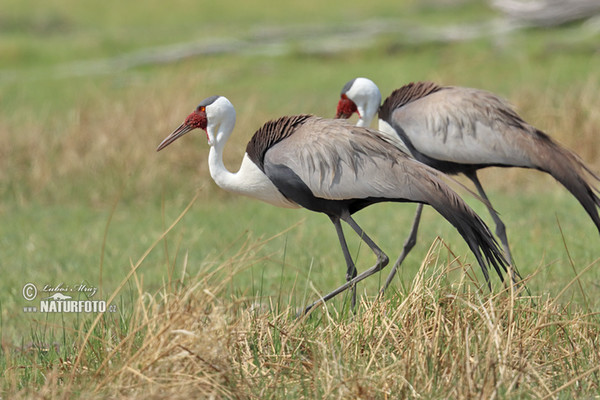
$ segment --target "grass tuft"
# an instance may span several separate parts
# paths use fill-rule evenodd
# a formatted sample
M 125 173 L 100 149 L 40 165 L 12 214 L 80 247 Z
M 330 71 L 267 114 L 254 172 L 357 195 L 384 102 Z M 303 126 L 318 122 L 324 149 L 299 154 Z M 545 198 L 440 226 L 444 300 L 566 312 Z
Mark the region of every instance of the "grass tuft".
M 181 399 L 198 396 L 217 398 L 498 398 L 544 398 L 592 396 L 600 393 L 599 315 L 549 296 L 518 296 L 510 288 L 491 295 L 472 276 L 469 265 L 462 265 L 439 239 L 431 247 L 418 273 L 405 290 L 388 294 L 382 299 L 362 297 L 356 313 L 337 313 L 335 303 L 330 303 L 297 320 L 293 307 L 271 304 L 269 299 L 248 298 L 230 294 L 230 281 L 238 272 L 256 261 L 256 249 L 266 242 L 243 244 L 236 256 L 218 266 L 185 280 L 175 280 L 154 294 L 144 292 L 141 280 L 135 279 L 137 298 L 131 317 L 123 320 L 122 336 L 115 340 L 112 334 L 115 323 L 96 324 L 84 342 L 82 361 L 78 363 L 30 364 L 31 373 L 43 373 L 44 379 L 31 382 L 45 398 L 76 397 L 86 391 L 85 397 L 114 397 L 122 398 Z M 10 393 L 25 399 L 34 392 L 16 385 L 18 364 L 4 370 Z M 185 271 L 188 267 L 184 259 L 178 269 Z M 462 271 L 459 280 L 447 278 Z

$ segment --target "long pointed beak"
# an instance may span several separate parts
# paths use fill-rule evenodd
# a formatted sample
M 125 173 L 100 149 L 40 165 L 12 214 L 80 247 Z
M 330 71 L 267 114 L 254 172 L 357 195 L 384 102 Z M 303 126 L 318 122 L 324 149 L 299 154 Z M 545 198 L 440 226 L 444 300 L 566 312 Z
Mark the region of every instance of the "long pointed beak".
M 160 143 L 156 150 L 157 152 L 168 146 L 170 144 L 182 136 L 194 129 L 194 128 L 184 123 L 183 123 L 177 128 Z

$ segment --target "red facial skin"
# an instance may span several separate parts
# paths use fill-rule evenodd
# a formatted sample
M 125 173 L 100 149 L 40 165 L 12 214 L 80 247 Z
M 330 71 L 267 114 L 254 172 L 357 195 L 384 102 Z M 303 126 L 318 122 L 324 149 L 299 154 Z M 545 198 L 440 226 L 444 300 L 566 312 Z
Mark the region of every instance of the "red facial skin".
M 206 130 L 207 126 L 207 119 L 205 106 L 199 106 L 195 111 L 190 114 L 180 126 L 176 129 L 166 138 L 161 143 L 157 148 L 157 152 L 161 150 L 182 136 L 191 131 L 197 128 L 204 130 L 207 134 L 207 138 L 210 143 L 210 139 Z
M 186 119 L 184 123 L 185 125 L 195 129 L 197 128 L 205 130 L 207 126 L 207 119 L 205 111 L 205 107 L 200 107 L 200 108 L 191 113 Z
M 207 140 L 209 140 L 208 133 L 206 132 L 207 124 L 207 119 L 204 106 L 199 107 L 186 118 L 184 125 L 190 127 L 191 129 L 195 129 L 199 128 L 205 131 L 207 136 Z
M 338 103 L 337 109 L 336 118 L 342 118 L 347 119 L 351 117 L 354 112 L 358 112 L 356 104 L 351 100 L 344 94 L 342 94 L 340 99 Z

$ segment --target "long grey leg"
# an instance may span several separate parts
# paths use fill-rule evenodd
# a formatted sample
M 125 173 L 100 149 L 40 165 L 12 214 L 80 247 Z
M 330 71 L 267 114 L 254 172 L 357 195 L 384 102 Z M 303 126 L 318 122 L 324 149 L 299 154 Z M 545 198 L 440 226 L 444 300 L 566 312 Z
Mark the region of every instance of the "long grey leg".
M 517 283 L 517 277 L 518 273 L 515 266 L 508 242 L 505 225 L 500 218 L 497 213 L 492 207 L 490 202 L 479 180 L 475 171 L 468 173 L 465 174 L 474 184 L 479 194 L 486 202 L 486 206 L 496 225 L 496 233 L 502 244 L 504 252 L 510 264 L 510 272 L 513 283 Z
M 392 280 L 397 272 L 397 270 L 416 243 L 418 229 L 423 208 L 423 204 L 418 204 L 410 233 L 404 244 L 402 251 L 391 270 L 381 291 L 381 295 L 385 291 L 390 284 Z
M 329 216 L 335 227 L 338 237 L 344 256 L 347 266 L 346 278 L 346 282 L 348 282 L 357 276 L 357 271 L 354 263 L 351 257 L 343 231 L 340 221 L 339 217 Z M 352 295 L 351 304 L 353 310 L 356 304 L 356 284 L 352 288 Z
M 361 239 L 366 243 L 376 256 L 377 260 L 374 266 L 358 275 L 328 294 L 324 296 L 307 307 L 304 311 L 305 314 L 313 308 L 313 307 L 334 297 L 357 283 L 379 271 L 387 265 L 390 259 L 387 256 L 349 215 L 340 217 L 361 237 Z M 346 257 L 350 258 L 347 248 L 345 250 L 343 244 L 342 246 Z M 340 236 L 343 237 L 343 232 Z

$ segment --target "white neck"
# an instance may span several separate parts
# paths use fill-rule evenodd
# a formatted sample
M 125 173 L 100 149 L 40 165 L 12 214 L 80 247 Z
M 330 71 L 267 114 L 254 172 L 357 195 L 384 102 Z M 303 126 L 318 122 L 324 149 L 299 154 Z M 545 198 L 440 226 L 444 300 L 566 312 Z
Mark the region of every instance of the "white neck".
M 235 184 L 237 183 L 235 179 L 235 174 L 229 171 L 225 166 L 223 160 L 223 146 L 214 145 L 210 148 L 208 160 L 210 175 L 218 186 L 226 190 L 235 192 Z
M 230 172 L 225 166 L 223 160 L 223 152 L 227 138 L 228 138 L 233 128 L 233 124 L 221 123 L 217 129 L 216 135 L 214 135 L 213 126 L 207 127 L 208 136 L 215 138 L 214 142 L 210 149 L 208 159 L 209 169 L 211 176 L 217 185 L 223 189 L 231 192 L 244 195 L 255 198 L 280 207 L 294 208 L 299 207 L 285 198 L 262 171 L 251 161 L 247 154 L 245 154 L 238 172 L 234 173 Z
M 209 165 L 209 169 L 211 176 L 217 185 L 223 189 L 236 192 L 235 187 L 236 183 L 235 174 L 231 173 L 225 166 L 223 160 L 223 152 L 227 139 L 233 130 L 235 123 L 235 119 L 226 119 L 218 125 L 209 124 L 207 128 L 207 135 L 211 146 L 208 159 Z
M 356 104 L 357 110 L 360 116 L 357 126 L 369 128 L 379 109 L 381 101 L 381 94 L 379 89 L 375 83 L 367 78 L 360 77 L 355 79 L 350 89 L 345 94 Z
M 357 106 L 358 112 L 360 116 L 359 120 L 357 122 L 356 126 L 369 128 L 373 119 L 375 115 L 375 113 L 370 110 L 367 111 L 364 106 Z

